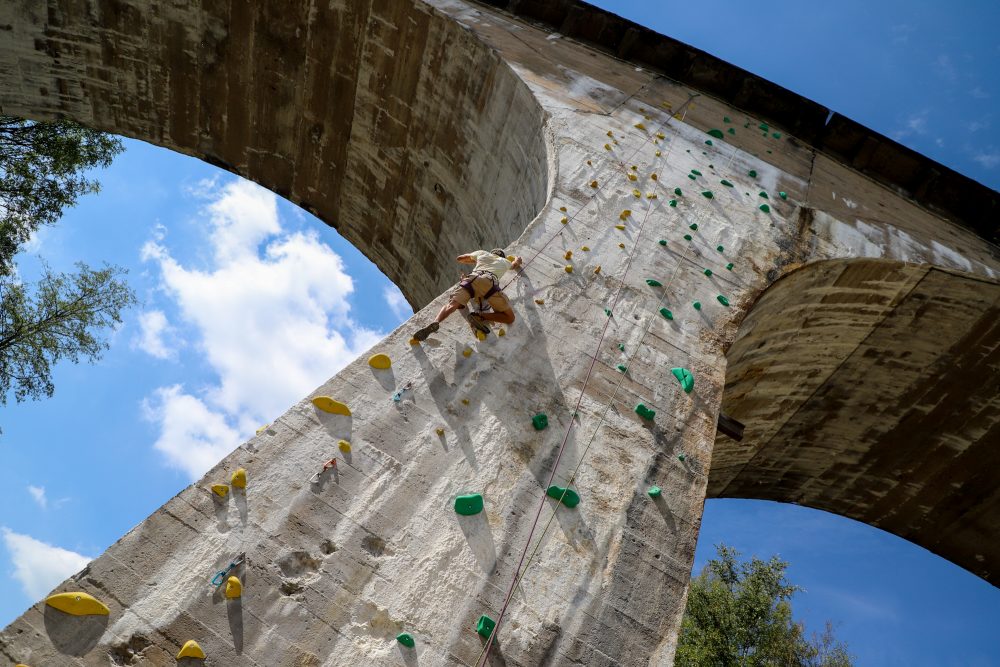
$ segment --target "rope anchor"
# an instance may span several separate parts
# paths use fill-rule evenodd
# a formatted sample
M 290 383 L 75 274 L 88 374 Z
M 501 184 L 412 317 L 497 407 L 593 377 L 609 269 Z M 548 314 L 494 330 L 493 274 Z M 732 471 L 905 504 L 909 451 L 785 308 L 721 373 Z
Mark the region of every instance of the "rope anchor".
M 210 582 L 217 588 L 222 585 L 231 571 L 245 563 L 246 559 L 246 555 L 245 552 L 239 554 L 226 568 L 216 573 Z

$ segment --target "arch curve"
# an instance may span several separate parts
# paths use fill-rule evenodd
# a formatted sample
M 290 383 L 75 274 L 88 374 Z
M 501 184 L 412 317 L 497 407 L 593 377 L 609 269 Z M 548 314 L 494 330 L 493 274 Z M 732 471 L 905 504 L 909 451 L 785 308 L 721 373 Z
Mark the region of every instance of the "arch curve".
M 813 262 L 784 276 L 763 292 L 745 319 L 730 350 L 722 411 L 747 425 L 742 443 L 720 435 L 715 445 L 707 496 L 765 499 L 798 504 L 833 512 L 883 529 L 918 544 L 996 585 L 1000 576 L 1000 545 L 988 537 L 1000 532 L 1000 476 L 994 464 L 1000 424 L 1000 283 L 981 276 L 879 258 Z
M 517 238 L 543 205 L 549 184 L 543 112 L 534 95 L 503 59 L 472 31 L 420 0 L 386 3 L 163 3 L 95 2 L 84 12 L 73 3 L 6 3 L 0 10 L 0 24 L 18 24 L 19 30 L 5 33 L 0 74 L 0 112 L 38 120 L 65 116 L 95 128 L 142 140 L 202 159 L 256 182 L 297 204 L 333 226 L 395 282 L 414 306 L 422 306 L 454 281 L 452 257 L 475 247 L 502 246 Z

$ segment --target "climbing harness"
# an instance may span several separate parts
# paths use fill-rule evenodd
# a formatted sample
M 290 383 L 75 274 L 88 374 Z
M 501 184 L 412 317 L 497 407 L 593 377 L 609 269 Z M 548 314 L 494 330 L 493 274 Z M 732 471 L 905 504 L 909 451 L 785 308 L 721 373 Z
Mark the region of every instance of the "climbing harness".
M 245 552 L 239 554 L 226 568 L 216 573 L 210 582 L 217 588 L 222 585 L 231 571 L 245 563 L 246 557 Z

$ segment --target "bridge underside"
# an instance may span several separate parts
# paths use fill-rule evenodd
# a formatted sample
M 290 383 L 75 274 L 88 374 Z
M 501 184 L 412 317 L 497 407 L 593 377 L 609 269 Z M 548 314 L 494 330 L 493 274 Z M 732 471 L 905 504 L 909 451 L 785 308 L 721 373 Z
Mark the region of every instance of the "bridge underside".
M 833 512 L 887 530 L 956 563 L 996 585 L 1000 574 L 1000 542 L 992 538 L 1000 532 L 1000 473 L 995 464 L 1000 434 L 1000 285 L 973 276 L 884 260 L 824 261 L 790 273 L 766 291 L 748 315 L 730 351 L 722 411 L 747 425 L 742 443 L 720 435 L 714 450 L 707 496 L 753 498 L 789 502 Z

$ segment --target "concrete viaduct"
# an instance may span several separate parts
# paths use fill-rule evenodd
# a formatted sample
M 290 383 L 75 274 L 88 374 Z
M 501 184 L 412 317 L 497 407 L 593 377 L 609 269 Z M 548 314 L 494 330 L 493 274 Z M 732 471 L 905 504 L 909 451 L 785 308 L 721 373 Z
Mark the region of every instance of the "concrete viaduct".
M 17 0 L 0 4 L 0 113 L 42 120 L 62 116 L 199 158 L 264 185 L 335 227 L 398 284 L 424 322 L 456 278 L 455 254 L 501 245 L 529 260 L 523 275 L 508 287 L 519 318 L 504 334 L 478 343 L 457 317 L 422 346 L 409 344 L 410 322 L 373 349 L 392 357 L 391 370 L 374 370 L 361 358 L 310 394 L 126 535 L 58 591 L 86 591 L 111 608 L 109 616 L 71 616 L 39 602 L 0 634 L 0 662 L 49 667 L 72 665 L 173 665 L 182 643 L 196 639 L 214 666 L 477 665 L 488 642 L 474 628 L 482 614 L 497 620 L 523 554 L 530 556 L 485 660 L 490 665 L 671 665 L 705 497 L 763 498 L 821 508 L 901 535 L 995 584 L 1000 576 L 1000 495 L 994 450 L 1000 442 L 999 195 L 835 113 L 728 64 L 576 0 L 467 2 L 463 0 Z M 243 551 L 241 600 L 225 600 L 208 580 Z M 209 488 L 243 467 L 250 483 L 221 501 Z M 572 510 L 544 496 L 550 477 L 583 498 Z M 454 498 L 482 493 L 486 510 L 475 516 L 455 515 Z M 347 403 L 351 416 L 317 411 L 310 399 L 322 394 Z M 746 425 L 742 442 L 717 433 L 720 412 Z M 310 482 L 321 462 L 339 456 L 339 474 Z M 690 369 L 695 389 L 684 392 L 672 368 Z M 537 413 L 549 416 L 544 431 L 531 426 Z M 395 640 L 401 631 L 414 637 L 412 649 Z M 634 412 L 639 403 L 656 412 L 651 420 Z

